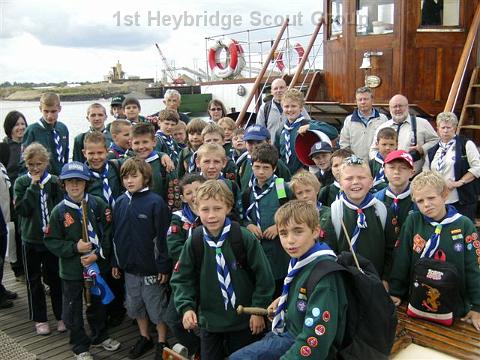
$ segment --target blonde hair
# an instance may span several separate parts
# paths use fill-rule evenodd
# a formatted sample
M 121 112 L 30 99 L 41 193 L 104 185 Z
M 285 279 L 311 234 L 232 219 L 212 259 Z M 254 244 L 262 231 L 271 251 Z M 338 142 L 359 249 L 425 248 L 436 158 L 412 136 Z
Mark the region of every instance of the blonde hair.
M 90 105 L 89 105 L 87 109 L 87 117 L 89 116 L 90 112 L 93 108 L 97 108 L 102 109 L 103 112 L 106 116 L 107 114 L 105 107 L 102 104 L 98 103 L 94 103 Z
M 354 155 L 350 157 L 345 158 L 343 162 L 340 167 L 340 171 L 339 180 L 341 180 L 345 168 L 349 167 L 358 168 L 362 168 L 366 170 L 370 178 L 373 178 L 370 167 L 369 167 L 368 163 L 358 158 Z
M 117 119 L 119 120 L 115 120 L 111 123 L 110 130 L 111 134 L 118 134 L 121 132 L 121 128 L 125 126 L 131 127 L 132 126 L 130 122 L 128 120 L 124 119 Z
M 186 134 L 186 130 L 187 126 L 184 121 L 180 120 L 175 127 L 175 131 L 177 131 L 181 129 L 185 130 L 185 132 Z
M 228 187 L 223 180 L 208 180 L 202 184 L 198 187 L 196 196 L 195 200 L 195 204 L 198 208 L 199 204 L 199 201 L 204 200 L 214 199 L 222 202 L 227 205 L 228 208 L 233 208 L 234 203 L 234 199 L 232 191 Z
M 316 230 L 319 226 L 319 218 L 318 211 L 315 205 L 307 201 L 301 200 L 291 200 L 279 208 L 275 214 L 274 219 L 278 229 L 285 227 L 293 221 L 298 225 L 305 224 L 312 230 Z
M 439 194 L 443 194 L 448 190 L 447 185 L 445 180 L 442 175 L 435 171 L 428 170 L 420 173 L 412 180 L 411 184 L 412 198 L 415 198 L 415 193 L 420 191 L 426 188 L 432 188 Z
M 303 93 L 297 89 L 290 89 L 286 90 L 282 98 L 282 102 L 287 99 L 297 103 L 302 107 L 303 107 L 304 103 L 305 102 Z
M 160 122 L 164 121 L 168 121 L 175 122 L 177 125 L 180 120 L 179 114 L 175 111 L 173 110 L 163 109 L 165 110 L 161 110 L 158 115 L 158 121 Z
M 289 182 L 290 187 L 295 194 L 295 187 L 301 185 L 308 186 L 312 186 L 317 194 L 320 189 L 321 185 L 318 179 L 315 175 L 308 171 L 304 170 L 300 170 L 292 177 L 290 183 Z
M 106 150 L 107 149 L 107 145 L 106 140 L 104 134 L 99 131 L 92 131 L 88 133 L 87 133 L 84 138 L 84 148 L 86 148 L 87 144 L 95 144 L 104 146 Z
M 208 155 L 217 155 L 223 159 L 226 159 L 226 155 L 225 150 L 221 145 L 217 144 L 209 143 L 211 144 L 205 144 L 201 145 L 197 151 L 197 159 L 200 160 L 203 156 Z
M 40 98 L 40 105 L 51 106 L 59 106 L 60 104 L 60 99 L 59 95 L 53 92 L 45 92 L 47 93 L 43 93 Z
M 218 125 L 221 126 L 223 124 L 227 125 L 229 128 L 233 130 L 237 128 L 235 121 L 229 117 L 221 117 L 217 122 Z
M 26 163 L 27 162 L 36 157 L 40 159 L 40 161 L 48 163 L 50 159 L 50 154 L 46 148 L 38 142 L 34 142 L 27 146 L 23 152 L 23 157 Z
M 224 129 L 215 123 L 209 123 L 209 124 L 205 126 L 201 133 L 202 138 L 207 134 L 219 134 L 224 140 Z
M 437 127 L 441 122 L 449 124 L 456 128 L 458 124 L 458 119 L 454 112 L 442 112 L 437 115 L 437 117 L 436 121 Z

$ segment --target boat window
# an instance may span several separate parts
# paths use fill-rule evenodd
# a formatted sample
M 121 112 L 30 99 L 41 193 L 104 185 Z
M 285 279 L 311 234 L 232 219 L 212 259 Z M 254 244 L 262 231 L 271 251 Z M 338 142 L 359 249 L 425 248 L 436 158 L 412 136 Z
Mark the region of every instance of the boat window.
M 330 12 L 329 31 L 330 37 L 336 37 L 342 35 L 343 15 L 343 0 L 332 0 L 330 4 Z
M 393 32 L 394 20 L 394 0 L 357 0 L 356 23 L 357 35 L 375 35 L 391 33 Z
M 420 26 L 428 28 L 429 27 L 456 26 L 460 26 L 460 0 L 420 0 L 421 18 Z

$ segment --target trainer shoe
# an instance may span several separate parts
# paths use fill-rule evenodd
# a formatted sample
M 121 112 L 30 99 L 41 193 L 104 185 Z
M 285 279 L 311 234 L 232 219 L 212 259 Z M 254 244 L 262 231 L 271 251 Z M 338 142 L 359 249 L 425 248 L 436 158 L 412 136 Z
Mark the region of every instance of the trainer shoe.
M 18 294 L 15 292 L 10 291 L 6 289 L 4 291 L 4 296 L 9 300 L 13 300 L 18 298 Z
M 57 323 L 57 331 L 61 333 L 63 333 L 67 331 L 66 325 L 65 324 L 63 320 L 59 320 Z
M 50 334 L 50 330 L 49 323 L 47 322 L 37 322 L 35 325 L 37 335 L 40 335 L 45 336 Z
M 109 351 L 113 351 L 111 352 L 118 350 L 121 344 L 118 341 L 111 338 L 107 338 L 107 339 L 102 342 L 103 343 L 92 345 L 92 346 L 97 348 L 99 347 L 103 347 L 104 350 Z
M 134 345 L 129 352 L 128 357 L 128 358 L 133 359 L 135 359 L 141 356 L 151 349 L 152 349 L 154 345 L 151 339 L 147 339 L 146 337 L 140 336 L 139 340 Z
M 159 342 L 156 344 L 155 355 L 154 360 L 162 360 L 163 358 L 163 349 L 168 345 L 164 342 Z
M 79 360 L 94 360 L 93 356 L 89 353 L 91 352 L 82 352 L 84 353 L 76 354 L 74 355 L 74 359 Z
M 176 343 L 172 348 L 173 351 L 177 353 L 186 358 L 188 357 L 188 350 L 185 346 L 180 343 Z
M 13 301 L 10 300 L 5 297 L 1 296 L 3 297 L 0 297 L 0 309 L 4 309 L 13 307 L 14 304 Z

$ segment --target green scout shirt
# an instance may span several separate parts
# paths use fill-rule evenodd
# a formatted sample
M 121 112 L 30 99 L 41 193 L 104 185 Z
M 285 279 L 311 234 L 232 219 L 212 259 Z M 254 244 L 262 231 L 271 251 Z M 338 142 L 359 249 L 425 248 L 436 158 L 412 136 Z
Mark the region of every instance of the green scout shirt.
M 249 184 L 251 177 L 253 173 L 251 161 L 247 158 L 240 164 L 238 169 L 237 178 L 237 183 L 240 185 L 242 192 L 249 188 Z M 280 178 L 283 178 L 288 183 L 291 179 L 291 174 L 288 168 L 283 161 L 279 159 L 274 173 Z
M 331 244 L 336 242 L 336 236 L 334 227 L 331 218 L 331 211 L 330 207 L 322 205 L 319 211 L 319 217 L 320 231 L 319 240 L 326 243 L 330 246 Z
M 287 275 L 288 266 L 290 258 L 281 245 L 278 235 L 274 240 L 265 239 L 261 239 L 260 242 L 270 264 L 272 271 L 275 280 L 282 279 Z M 274 219 L 275 212 L 277 211 L 280 206 L 280 202 L 275 184 L 272 189 L 263 197 L 259 200 L 260 224 L 261 231 L 265 231 L 269 227 L 275 224 Z M 245 226 L 252 224 L 257 225 L 257 216 L 255 208 L 254 206 L 245 219 Z M 269 187 L 273 181 L 274 181 L 272 176 L 264 185 L 261 189 L 257 189 L 257 193 L 261 193 Z M 285 183 L 285 189 L 287 200 L 294 198 L 290 189 Z M 254 195 L 252 190 L 248 188 L 249 202 L 249 206 L 254 203 Z
M 82 133 L 78 135 L 74 138 L 73 155 L 73 160 L 76 161 L 82 162 L 82 163 L 86 161 L 86 159 L 83 154 L 82 150 L 84 149 L 84 141 L 86 134 L 97 130 L 90 128 L 88 132 Z M 106 129 L 105 128 L 102 132 L 105 138 L 106 148 L 108 149 L 112 143 L 113 142 L 111 133 Z
M 377 160 L 376 162 L 374 158 L 369 161 L 369 166 L 374 180 L 376 176 L 380 171 L 383 167 Z M 385 175 L 384 177 L 384 181 L 372 187 L 371 192 L 374 193 L 381 190 L 386 187 L 388 186 L 388 181 Z
M 178 160 L 182 149 L 178 146 L 177 142 L 172 138 L 172 142 L 175 150 L 177 154 L 177 157 L 173 156 L 174 155 L 172 150 L 161 136 L 155 136 L 157 143 L 155 149 L 158 153 L 162 152 L 167 154 L 174 162 L 175 166 L 178 166 Z
M 37 142 L 43 145 L 49 152 L 51 154 L 50 159 L 50 165 L 49 172 L 55 175 L 59 175 L 64 164 L 68 162 L 69 152 L 69 134 L 67 126 L 61 122 L 57 121 L 52 128 L 43 118 L 38 121 L 28 126 L 24 135 L 22 145 L 23 149 L 33 142 Z M 53 128 L 56 130 L 60 138 L 60 143 L 62 147 L 62 161 L 58 161 L 55 142 L 53 136 Z
M 56 205 L 51 214 L 48 231 L 45 236 L 45 244 L 50 251 L 59 258 L 60 278 L 66 280 L 83 280 L 83 267 L 80 261 L 82 254 L 78 253 L 77 248 L 77 242 L 82 238 L 82 231 L 81 216 L 77 210 L 65 206 L 63 201 Z M 109 263 L 109 259 L 111 248 L 111 218 L 106 216 L 106 212 L 108 208 L 105 202 L 98 197 L 90 196 L 88 202 L 89 208 L 88 217 L 93 228 L 99 239 L 104 255 L 106 259 L 102 259 L 99 253 L 97 263 L 103 275 L 110 271 Z
M 325 359 L 329 357 L 332 346 L 339 347 L 342 341 L 346 325 L 348 304 L 343 282 L 339 273 L 332 273 L 327 275 L 320 280 L 311 294 L 305 295 L 306 289 L 301 287 L 306 283 L 311 272 L 318 262 L 332 261 L 330 257 L 324 255 L 307 265 L 296 275 L 291 284 L 287 300 L 286 322 L 286 329 L 295 340 L 292 346 L 280 359 L 284 360 L 305 358 L 316 359 Z
M 399 209 L 396 217 L 391 206 L 394 200 L 390 197 L 385 195 L 383 201 L 386 206 L 391 209 L 392 213 L 392 225 L 394 226 L 395 232 L 398 238 L 400 231 L 408 216 L 411 213 L 415 210 L 415 205 L 410 196 L 403 199 L 399 200 L 398 205 Z
M 180 254 L 187 239 L 188 238 L 189 230 L 195 228 L 199 223 L 191 224 L 183 217 L 181 210 L 180 210 L 173 213 L 172 216 L 169 230 L 167 234 L 167 246 L 169 255 L 175 264 L 179 260 Z
M 396 237 L 392 221 L 392 215 L 390 209 L 387 208 L 387 215 L 385 229 L 382 228 L 382 224 L 380 219 L 376 214 L 374 206 L 371 206 L 363 211 L 365 215 L 367 224 L 367 228 L 361 229 L 360 234 L 356 242 L 356 249 L 359 254 L 371 261 L 381 278 L 388 281 L 389 276 L 392 264 L 392 253 Z M 357 223 L 357 212 L 343 205 L 343 220 L 351 238 Z M 342 230 L 335 244 L 329 244 L 337 255 L 343 251 L 351 251 L 342 228 Z
M 120 170 L 121 164 L 112 160 L 108 161 L 107 159 L 109 165 L 107 178 L 112 193 L 113 199 L 115 199 L 122 194 L 121 193 L 125 191 L 121 183 L 120 174 Z M 108 203 L 108 199 L 104 198 L 103 189 L 103 178 L 98 178 L 92 175 L 88 187 L 88 192 L 93 195 L 97 196 L 101 198 Z M 105 165 L 98 173 L 102 173 L 105 169 Z M 86 165 L 90 168 L 88 164 Z
M 319 193 L 318 200 L 324 205 L 330 207 L 331 205 L 336 199 L 341 189 L 334 184 L 336 183 L 332 183 L 332 184 L 325 186 L 322 187 Z
M 188 310 L 196 310 L 199 303 L 198 315 L 200 326 L 210 332 L 238 331 L 249 327 L 249 315 L 237 315 L 236 310 L 229 304 L 226 311 L 218 280 L 216 269 L 215 249 L 204 243 L 203 259 L 195 259 L 194 251 L 192 247 L 192 239 L 190 236 L 186 242 L 172 276 L 171 283 L 173 290 L 175 305 L 181 317 Z M 222 251 L 229 268 L 231 278 L 236 297 L 236 305 L 250 306 L 266 308 L 270 304 L 274 289 L 274 280 L 266 257 L 258 241 L 247 229 L 241 228 L 243 242 L 246 251 L 248 264 L 255 278 L 254 284 L 245 269 L 237 267 L 233 251 L 227 238 L 222 247 Z M 201 269 L 199 275 L 195 273 L 195 261 L 201 261 Z M 197 286 L 200 290 L 199 299 L 197 297 Z
M 20 223 L 20 230 L 22 241 L 26 243 L 44 245 L 44 236 L 40 200 L 40 184 L 31 184 L 31 179 L 28 175 L 24 175 L 17 178 L 14 187 L 14 194 L 15 212 L 19 215 Z M 53 174 L 50 179 L 44 186 L 44 190 L 47 195 L 47 207 L 50 215 L 56 204 L 63 200 L 63 194 L 58 183 L 58 178 Z
M 189 172 L 188 169 L 190 159 L 193 154 L 193 150 L 188 147 L 185 147 L 185 148 L 181 150 L 179 154 L 179 158 L 177 166 L 177 173 L 179 178 L 182 179 L 185 174 Z
M 463 302 L 455 316 L 464 316 L 470 309 L 480 313 L 480 243 L 478 234 L 471 220 L 463 216 L 453 223 L 443 226 L 440 236 L 439 250 L 443 250 L 446 256 L 446 261 L 452 264 L 457 268 L 459 279 L 459 286 Z M 390 278 L 390 294 L 402 298 L 407 298 L 415 263 L 419 260 L 426 243 L 434 232 L 434 227 L 428 223 L 420 212 L 414 212 L 408 216 L 401 230 L 399 242 L 394 251 L 394 260 Z
M 114 149 L 110 148 L 108 151 L 107 155 L 107 159 L 109 160 L 122 159 L 126 159 L 135 155 L 133 151 L 130 149 L 126 150 L 124 154 L 122 155 L 121 155 L 116 151 Z

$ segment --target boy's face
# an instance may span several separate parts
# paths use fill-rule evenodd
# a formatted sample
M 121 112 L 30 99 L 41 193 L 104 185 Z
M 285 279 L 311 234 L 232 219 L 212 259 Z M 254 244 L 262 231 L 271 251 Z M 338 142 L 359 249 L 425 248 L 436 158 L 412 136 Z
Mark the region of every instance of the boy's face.
M 86 185 L 86 181 L 82 179 L 68 179 L 64 181 L 65 189 L 69 197 L 76 202 L 80 202 L 84 197 L 84 193 Z
M 61 108 L 60 104 L 55 105 L 53 106 L 49 106 L 45 104 L 41 104 L 40 106 L 40 110 L 42 114 L 43 118 L 47 124 L 54 125 L 58 119 L 58 115 L 61 110 Z
M 381 156 L 385 159 L 389 153 L 396 150 L 397 148 L 397 141 L 394 139 L 390 139 L 382 138 L 378 140 L 377 145 L 378 150 Z
M 200 218 L 202 223 L 213 236 L 218 236 L 222 230 L 225 220 L 227 216 L 231 210 L 225 202 L 218 198 L 212 198 L 208 199 L 196 199 L 196 209 L 197 213 Z
M 101 170 L 104 166 L 107 159 L 107 150 L 103 144 L 98 144 L 87 142 L 84 149 L 82 150 L 83 154 L 87 161 L 90 168 L 96 171 Z
M 246 143 L 246 148 L 249 154 L 251 155 L 253 151 L 254 147 L 260 144 L 266 143 L 268 141 L 264 140 L 248 140 L 244 143 Z
M 302 110 L 302 108 L 299 103 L 291 99 L 284 99 L 283 98 L 282 103 L 283 112 L 287 118 L 289 122 L 294 122 L 299 116 Z
M 116 119 L 125 117 L 125 115 L 123 107 L 120 105 L 115 105 L 111 106 L 111 113 Z
M 203 175 L 208 179 L 218 179 L 222 170 L 226 165 L 226 159 L 218 154 L 205 154 L 199 158 L 197 156 L 196 163 L 197 167 L 199 168 Z
M 42 176 L 49 164 L 49 162 L 39 156 L 33 156 L 32 158 L 27 161 L 26 162 L 26 166 L 28 170 L 28 171 L 32 177 L 37 177 Z
M 172 110 L 177 111 L 178 108 L 180 104 L 180 100 L 177 95 L 172 95 L 163 101 L 167 110 Z
M 92 128 L 96 130 L 101 131 L 104 129 L 104 124 L 107 117 L 107 116 L 101 107 L 91 107 L 89 111 L 87 118 Z
M 430 187 L 424 187 L 426 188 L 417 189 L 411 193 L 421 213 L 426 216 L 431 218 L 436 221 L 440 221 L 445 217 L 446 213 L 445 202 L 448 196 L 448 191 L 446 191 L 442 194 L 437 192 L 437 190 Z
M 121 148 L 125 150 L 130 148 L 131 146 L 131 126 L 124 125 L 120 127 L 120 129 L 119 133 L 115 134 L 112 133 L 112 138 L 114 143 Z
M 295 184 L 293 191 L 296 198 L 296 199 L 301 200 L 307 201 L 315 205 L 317 204 L 318 198 L 317 200 L 318 193 L 315 188 L 311 185 L 305 184 Z
M 244 140 L 243 139 L 243 134 L 240 134 L 232 137 L 232 145 L 235 150 L 242 151 L 246 149 L 246 144 Z
M 194 133 L 189 133 L 188 136 L 188 141 L 191 147 L 195 150 L 197 150 L 203 143 L 203 139 L 201 135 L 201 133 L 196 132 Z
M 264 185 L 267 180 L 271 178 L 275 170 L 271 164 L 259 162 L 260 161 L 254 161 L 252 165 L 252 170 L 259 184 L 260 185 Z
M 137 170 L 135 173 L 132 173 L 128 174 L 122 178 L 123 185 L 127 191 L 131 193 L 135 193 L 139 191 L 144 188 L 144 179 L 142 174 Z
M 173 133 L 172 135 L 175 141 L 180 144 L 185 144 L 187 134 L 186 136 L 186 133 L 185 128 L 176 126 L 178 127 L 176 127 L 174 128 Z
M 316 239 L 318 236 L 320 230 L 319 226 L 315 229 L 310 229 L 305 223 L 301 224 L 297 224 L 295 221 L 291 220 L 286 226 L 278 226 L 278 232 L 282 246 L 289 256 L 293 258 L 298 258 L 305 254 L 315 243 Z
M 156 141 L 155 137 L 150 134 L 143 135 L 137 135 L 132 138 L 132 149 L 138 157 L 144 160 L 151 154 L 154 149 L 156 145 Z
M 227 124 L 223 123 L 219 126 L 224 130 L 224 137 L 226 141 L 230 141 L 232 138 L 233 129 Z
M 344 160 L 344 158 L 335 156 L 337 157 L 331 157 L 331 164 L 332 173 L 334 177 L 337 181 L 339 181 L 340 175 L 340 167 Z
M 371 188 L 373 184 L 373 179 L 370 173 L 365 167 L 361 166 L 347 166 L 343 168 L 340 178 L 340 182 L 341 188 L 345 193 L 349 200 L 354 204 L 359 205 L 363 200 Z
M 327 152 L 328 153 L 319 153 L 312 155 L 312 159 L 317 167 L 324 171 L 326 171 L 330 169 L 331 165 L 331 153 Z
M 202 184 L 198 181 L 195 181 L 190 184 L 184 185 L 183 188 L 183 192 L 181 196 L 181 200 L 189 205 L 189 206 L 192 210 L 196 207 L 194 207 L 194 202 L 195 200 L 198 187 Z
M 217 144 L 223 146 L 224 142 L 224 140 L 220 134 L 216 133 L 208 133 L 210 134 L 205 134 L 203 137 L 203 143 L 208 144 L 212 143 L 213 144 Z
M 166 135 L 172 135 L 174 129 L 177 124 L 176 122 L 169 120 L 163 120 L 159 122 L 159 124 L 160 130 Z
M 410 178 L 414 175 L 414 169 L 408 165 L 408 163 L 402 160 L 395 160 L 388 163 L 384 164 L 384 171 L 385 175 L 388 180 L 389 184 L 397 188 L 406 188 Z
M 129 104 L 125 106 L 124 111 L 125 114 L 127 119 L 132 121 L 136 121 L 138 118 L 140 111 L 139 107 L 135 104 Z

